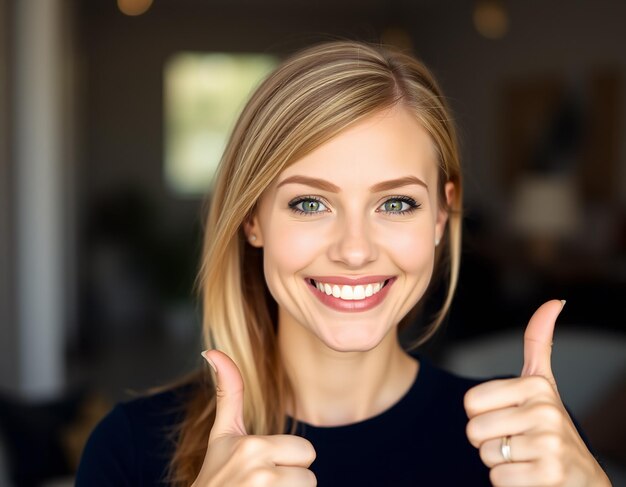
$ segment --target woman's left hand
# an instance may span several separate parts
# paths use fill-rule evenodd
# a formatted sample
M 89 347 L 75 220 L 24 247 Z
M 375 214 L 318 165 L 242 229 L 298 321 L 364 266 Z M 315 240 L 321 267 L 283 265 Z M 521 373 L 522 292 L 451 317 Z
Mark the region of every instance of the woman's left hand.
M 531 318 L 524 335 L 524 364 L 520 378 L 487 381 L 467 391 L 464 398 L 464 404 L 469 420 L 466 431 L 470 443 L 478 449 L 483 463 L 490 468 L 490 480 L 494 486 L 562 486 L 566 487 L 589 486 L 611 486 L 609 479 L 585 445 L 561 400 L 551 368 L 551 356 L 553 333 L 556 320 L 563 306 L 562 301 L 552 300 L 542 305 Z M 509 435 L 509 460 L 503 457 L 508 452 L 503 440 Z

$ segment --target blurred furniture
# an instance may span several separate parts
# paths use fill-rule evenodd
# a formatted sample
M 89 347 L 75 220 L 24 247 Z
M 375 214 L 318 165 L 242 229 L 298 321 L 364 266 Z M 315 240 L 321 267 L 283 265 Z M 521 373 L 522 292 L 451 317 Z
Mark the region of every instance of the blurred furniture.
M 100 397 L 80 388 L 56 400 L 44 401 L 35 401 L 0 395 L 0 487 L 63 487 L 73 485 L 72 477 L 77 467 L 82 450 L 89 434 L 97 422 L 110 407 Z

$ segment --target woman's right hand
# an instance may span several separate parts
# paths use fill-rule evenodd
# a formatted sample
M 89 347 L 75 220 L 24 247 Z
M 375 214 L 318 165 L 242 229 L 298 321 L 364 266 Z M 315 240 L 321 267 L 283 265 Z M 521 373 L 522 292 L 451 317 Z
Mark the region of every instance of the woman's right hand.
M 201 470 L 192 487 L 253 486 L 300 486 L 305 487 L 317 485 L 316 477 L 308 468 L 315 459 L 316 453 L 312 444 L 307 440 L 299 436 L 283 434 L 279 435 L 247 435 L 243 420 L 243 379 L 235 363 L 225 354 L 217 350 L 211 350 L 203 353 L 209 364 L 215 364 L 217 381 L 216 416 L 208 441 L 208 448 Z

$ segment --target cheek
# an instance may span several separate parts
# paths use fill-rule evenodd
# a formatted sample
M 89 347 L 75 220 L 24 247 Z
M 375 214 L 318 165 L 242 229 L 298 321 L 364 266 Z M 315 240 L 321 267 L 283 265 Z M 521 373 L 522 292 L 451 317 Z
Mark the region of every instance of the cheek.
M 296 271 L 310 263 L 312 257 L 319 251 L 320 243 L 319 239 L 315 239 L 315 234 L 310 232 L 305 231 L 302 225 L 295 225 L 284 222 L 280 224 L 280 230 L 276 229 L 270 229 L 271 239 L 266 239 L 264 247 L 264 257 L 266 266 L 270 273 L 283 273 L 287 271 Z
M 393 232 L 392 237 L 386 246 L 391 256 L 398 266 L 408 273 L 413 272 L 422 272 L 427 269 L 432 267 L 434 260 L 434 233 L 432 229 L 432 225 L 416 225 L 414 226 L 408 226 L 400 231 Z

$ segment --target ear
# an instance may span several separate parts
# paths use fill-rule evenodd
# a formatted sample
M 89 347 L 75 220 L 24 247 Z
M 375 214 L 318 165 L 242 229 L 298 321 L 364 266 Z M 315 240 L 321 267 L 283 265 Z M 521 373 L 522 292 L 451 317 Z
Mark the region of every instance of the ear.
M 244 221 L 243 225 L 243 229 L 247 239 L 248 243 L 254 247 L 259 248 L 263 246 L 263 237 L 260 225 L 256 211 L 252 216 Z
M 439 241 L 442 239 L 445 232 L 445 228 L 448 218 L 448 212 L 445 207 L 438 208 L 436 224 L 435 231 L 435 240 Z M 448 208 L 453 207 L 453 204 L 456 198 L 456 189 L 453 182 L 445 182 L 444 190 Z

